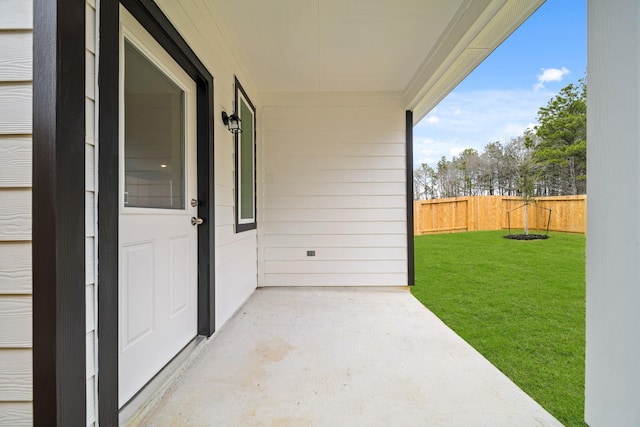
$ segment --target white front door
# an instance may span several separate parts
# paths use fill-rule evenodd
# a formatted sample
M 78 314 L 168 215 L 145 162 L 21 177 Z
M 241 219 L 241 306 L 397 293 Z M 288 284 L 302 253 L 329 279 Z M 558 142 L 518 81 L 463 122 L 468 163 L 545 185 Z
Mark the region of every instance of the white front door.
M 196 87 L 194 82 L 125 9 L 121 7 L 120 62 L 120 130 L 119 299 L 119 406 L 124 405 L 197 334 L 197 226 L 192 224 L 192 217 L 197 217 L 197 209 L 191 202 L 197 198 L 196 155 Z

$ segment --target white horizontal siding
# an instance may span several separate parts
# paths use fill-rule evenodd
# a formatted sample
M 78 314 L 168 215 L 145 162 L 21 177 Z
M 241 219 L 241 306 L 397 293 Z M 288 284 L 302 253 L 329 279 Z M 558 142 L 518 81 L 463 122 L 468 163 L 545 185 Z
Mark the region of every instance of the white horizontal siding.
M 0 136 L 0 187 L 21 188 L 30 188 L 32 183 L 32 172 L 31 168 L 32 148 L 32 142 L 30 137 L 14 137 Z
M 351 100 L 350 105 L 336 105 L 331 96 L 317 99 L 321 102 L 311 102 L 307 99 L 286 100 L 295 105 L 277 106 L 264 105 L 264 129 L 265 133 L 278 132 L 299 134 L 306 133 L 305 141 L 317 136 L 328 142 L 335 138 L 339 140 L 346 137 L 341 134 L 360 140 L 362 144 L 370 143 L 374 141 L 403 143 L 404 139 L 404 134 L 399 138 L 400 133 L 404 131 L 404 111 L 400 108 L 398 100 L 392 97 L 375 99 L 355 95 Z M 369 136 L 373 139 L 362 139 L 359 135 L 359 130 L 366 131 L 363 135 Z M 328 129 L 333 136 L 327 139 Z M 389 139 L 389 135 L 394 135 L 393 141 Z M 382 131 L 376 136 L 377 130 Z
M 32 29 L 33 23 L 33 8 L 32 1 L 18 0 L 3 0 L 0 3 L 0 29 L 13 30 L 21 30 Z
M 31 402 L 0 402 L 0 425 L 4 426 L 21 427 L 33 426 L 33 410 Z
M 95 100 L 95 76 L 96 78 L 95 70 L 96 66 L 95 61 L 95 53 L 89 49 L 89 46 L 86 46 L 85 57 L 86 78 L 85 81 L 85 95 L 87 99 Z
M 94 426 L 96 419 L 95 413 L 96 401 L 95 399 L 96 393 L 95 375 L 87 379 L 86 388 L 86 396 L 87 426 Z
M 95 406 L 96 398 L 96 367 L 97 353 L 96 284 L 96 268 L 97 264 L 96 251 L 96 227 L 97 209 L 95 192 L 97 179 L 96 157 L 95 94 L 97 85 L 96 78 L 96 19 L 97 15 L 94 1 L 88 0 L 85 7 L 85 18 L 86 22 L 85 33 L 85 144 L 85 239 L 86 306 L 86 385 L 87 425 L 93 425 L 95 421 L 97 410 Z
M 30 189 L 23 189 L 19 190 L 5 189 L 0 192 L 0 241 L 26 241 L 31 240 L 31 225 L 32 217 L 31 210 L 32 202 Z
M 94 331 L 97 319 L 96 318 L 96 308 L 94 305 L 94 301 L 96 297 L 95 292 L 95 286 L 92 284 L 86 286 L 86 291 L 85 295 L 86 303 L 86 332 L 88 333 Z
M 33 2 L 29 0 L 1 0 L 0 5 L 0 426 L 29 426 L 33 424 L 32 393 L 32 272 L 31 247 L 32 125 L 32 48 Z
M 91 144 L 85 144 L 85 174 L 86 190 L 91 192 L 95 191 L 96 170 L 95 166 L 96 152 L 95 146 Z
M 360 170 L 385 169 L 400 170 L 404 168 L 405 164 L 405 159 L 403 155 L 393 156 L 367 156 L 364 152 L 362 156 L 353 156 L 349 157 L 337 155 L 333 156 L 312 157 L 300 156 L 265 156 L 266 161 L 274 169 L 269 169 L 272 174 L 273 170 L 284 169 L 291 171 L 304 171 L 311 170 L 315 171 L 332 170 Z
M 406 232 L 406 223 L 397 221 L 382 222 L 378 221 L 371 222 L 355 221 L 312 222 L 275 222 L 271 221 L 265 223 L 264 230 L 264 235 L 319 235 L 323 234 L 334 235 L 343 235 L 364 234 L 368 235 L 385 234 L 393 234 L 397 235 Z
M 22 401 L 31 401 L 32 397 L 32 353 L 30 349 L 6 349 L 0 352 L 0 401 L 11 401 L 15 402 Z
M 404 141 L 405 135 L 404 128 L 400 128 L 394 125 L 393 127 L 385 128 L 378 126 L 374 129 L 347 126 L 343 129 L 337 132 L 334 126 L 328 127 L 320 127 L 316 126 L 312 129 L 314 137 L 321 139 L 328 144 L 343 145 L 348 146 L 352 144 L 363 145 L 398 144 L 402 143 L 398 141 Z M 309 145 L 309 129 L 298 130 L 286 129 L 274 129 L 274 125 L 265 130 L 270 138 L 269 144 L 274 145 L 279 144 L 288 145 L 288 141 L 294 141 L 298 144 Z M 325 97 L 323 103 L 324 107 L 329 102 L 336 102 L 334 97 L 328 101 Z M 300 108 L 308 107 L 308 99 L 305 99 Z M 336 120 L 349 121 L 348 118 L 336 118 Z M 270 112 L 277 106 L 269 105 Z M 388 109 L 388 105 L 383 107 Z M 370 105 L 376 105 L 376 102 Z
M 6 32 L 0 38 L 0 81 L 8 82 L 13 81 L 30 81 L 32 77 L 32 36 L 31 32 Z
M 227 244 L 216 247 L 216 262 L 215 266 L 216 274 L 216 324 L 221 326 L 241 306 L 256 288 L 257 272 L 257 253 L 255 232 L 250 232 L 245 239 L 231 241 Z
M 365 273 L 343 274 L 334 273 L 312 274 L 305 273 L 297 274 L 288 273 L 286 274 L 265 274 L 264 286 L 386 286 L 402 284 L 407 282 L 407 278 L 406 274 L 399 274 L 395 273 L 389 274 L 374 273 L 370 274 Z
M 324 234 L 318 235 L 292 235 L 264 235 L 263 239 L 265 251 L 271 248 L 305 248 L 309 250 L 317 248 L 342 248 L 347 247 L 351 248 L 370 247 L 395 247 L 406 248 L 406 236 L 399 234 L 381 234 L 377 235 L 367 234 L 353 235 L 355 234 L 335 235 Z
M 288 157 L 302 156 L 306 157 L 311 156 L 370 157 L 383 156 L 397 156 L 401 153 L 404 153 L 404 143 L 386 143 L 382 142 L 376 143 L 364 142 L 356 143 L 351 141 L 358 136 L 354 134 L 347 142 L 337 142 L 330 137 L 323 137 L 323 140 L 328 141 L 323 144 L 308 144 L 309 136 L 302 133 L 287 134 L 279 132 L 275 135 L 271 136 L 267 143 L 276 138 L 270 145 L 270 150 L 265 153 L 265 159 L 274 156 L 287 158 Z M 313 139 L 318 138 L 315 135 Z
M 312 183 L 314 184 L 295 182 L 281 183 L 275 185 L 270 185 L 265 193 L 265 197 L 272 196 L 295 196 L 299 195 L 312 196 L 383 196 L 387 195 L 394 196 L 404 191 L 404 183 L 386 183 L 382 182 L 370 183 L 357 182 L 331 183 Z
M 397 273 L 401 274 L 406 272 L 406 264 L 405 260 L 393 261 L 395 260 L 357 260 L 349 259 L 337 261 L 327 261 L 314 257 L 308 257 L 309 261 L 266 261 L 264 269 L 266 274 L 323 274 L 330 272 L 337 274 L 342 274 L 393 273 Z
M 389 195 L 385 196 L 369 195 L 362 196 L 354 195 L 314 196 L 303 195 L 293 196 L 273 196 L 265 197 L 264 204 L 264 208 L 269 209 L 275 208 L 286 209 L 321 209 L 325 208 L 338 209 L 360 208 L 365 209 L 386 209 L 393 208 L 406 209 L 406 199 L 404 195 Z
M 15 348 L 30 348 L 32 343 L 32 300 L 31 296 L 15 296 L 5 295 L 0 297 L 0 349 Z
M 378 208 L 374 209 L 360 208 L 318 208 L 314 209 L 294 208 L 287 209 L 283 208 L 277 208 L 273 209 L 263 209 L 263 219 L 268 222 L 331 222 L 342 221 L 357 222 L 364 221 L 368 222 L 375 221 L 404 221 L 406 217 L 406 212 L 404 208 Z
M 86 378 L 91 379 L 95 374 L 95 360 L 94 356 L 95 346 L 95 339 L 93 330 L 86 334 L 85 343 L 86 341 Z
M 32 293 L 31 254 L 32 247 L 30 242 L 0 242 L 0 295 L 29 295 Z
M 85 110 L 86 108 L 85 115 L 86 120 L 85 123 L 85 136 L 87 144 L 94 144 L 95 132 L 96 131 L 95 126 L 95 104 L 93 100 L 88 99 L 85 105 Z
M 351 169 L 341 169 L 307 170 L 302 176 L 297 170 L 293 169 L 277 170 L 268 172 L 265 176 L 266 183 L 271 184 L 290 183 L 294 179 L 299 183 L 334 183 L 355 182 L 374 183 L 378 182 L 383 183 L 404 183 L 405 179 L 405 175 L 404 170 L 396 169 L 376 169 L 360 170 L 355 177 Z
M 85 257 L 86 261 L 85 266 L 85 280 L 87 285 L 93 284 L 95 280 L 95 267 L 96 263 L 95 250 L 95 243 L 94 238 L 88 236 L 85 240 Z
M 32 127 L 32 87 L 31 83 L 22 83 L 13 85 L 0 85 L 0 135 L 9 134 L 30 135 Z
M 340 261 L 344 262 L 355 261 L 380 261 L 399 260 L 404 262 L 406 255 L 405 249 L 401 247 L 360 247 L 356 248 L 342 247 L 338 248 L 334 247 L 325 248 L 321 248 L 315 251 L 315 255 L 312 257 L 307 256 L 307 251 L 303 248 L 269 248 L 265 249 L 264 256 L 265 262 L 275 261 L 283 259 L 294 261 L 306 261 L 310 260 L 327 261 Z
M 85 193 L 85 229 L 86 237 L 91 237 L 95 236 L 95 220 L 96 216 L 95 207 L 95 192 L 87 190 Z M 93 240 L 90 241 L 93 243 Z
M 262 284 L 289 286 L 405 285 L 407 281 L 404 113 L 393 96 L 368 97 L 355 95 L 276 95 L 270 94 L 263 109 L 263 152 L 261 158 L 261 239 L 264 248 L 261 255 Z M 316 250 L 316 256 L 306 257 L 306 250 Z

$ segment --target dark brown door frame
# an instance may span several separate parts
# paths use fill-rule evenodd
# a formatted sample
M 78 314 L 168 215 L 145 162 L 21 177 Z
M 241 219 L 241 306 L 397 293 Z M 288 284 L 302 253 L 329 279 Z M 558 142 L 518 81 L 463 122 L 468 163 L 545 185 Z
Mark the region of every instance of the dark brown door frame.
M 211 336 L 215 329 L 214 299 L 215 295 L 215 241 L 213 119 L 213 77 L 155 3 L 151 0 L 101 1 L 99 14 L 100 34 L 98 83 L 100 90 L 98 106 L 99 154 L 98 237 L 98 337 L 100 344 L 98 348 L 98 387 L 99 423 L 103 425 L 118 425 L 118 255 L 119 248 L 118 235 L 119 120 L 119 5 L 123 5 L 186 72 L 197 84 L 197 150 L 199 217 L 206 221 L 198 228 L 198 335 Z

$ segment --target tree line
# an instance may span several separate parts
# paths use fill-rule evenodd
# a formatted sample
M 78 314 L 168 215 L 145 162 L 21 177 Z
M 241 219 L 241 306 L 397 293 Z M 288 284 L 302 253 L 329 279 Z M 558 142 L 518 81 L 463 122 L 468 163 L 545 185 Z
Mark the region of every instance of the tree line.
M 487 144 L 481 154 L 470 147 L 448 161 L 444 156 L 434 167 L 424 163 L 413 171 L 414 189 L 414 199 L 426 199 L 483 195 L 519 196 L 527 199 L 531 197 L 586 194 L 586 96 L 587 90 L 586 79 L 582 78 L 575 84 L 566 85 L 545 107 L 540 108 L 537 115 L 537 126 L 503 143 L 493 142 Z

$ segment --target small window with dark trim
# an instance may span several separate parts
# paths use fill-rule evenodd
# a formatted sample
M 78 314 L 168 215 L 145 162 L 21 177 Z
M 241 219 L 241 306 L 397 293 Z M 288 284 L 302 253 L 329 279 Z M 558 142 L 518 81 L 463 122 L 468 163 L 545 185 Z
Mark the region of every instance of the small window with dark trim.
M 241 132 L 235 135 L 236 156 L 236 232 L 242 232 L 256 228 L 256 121 L 255 108 L 242 86 L 236 77 L 235 82 L 235 100 L 236 112 L 240 120 Z

